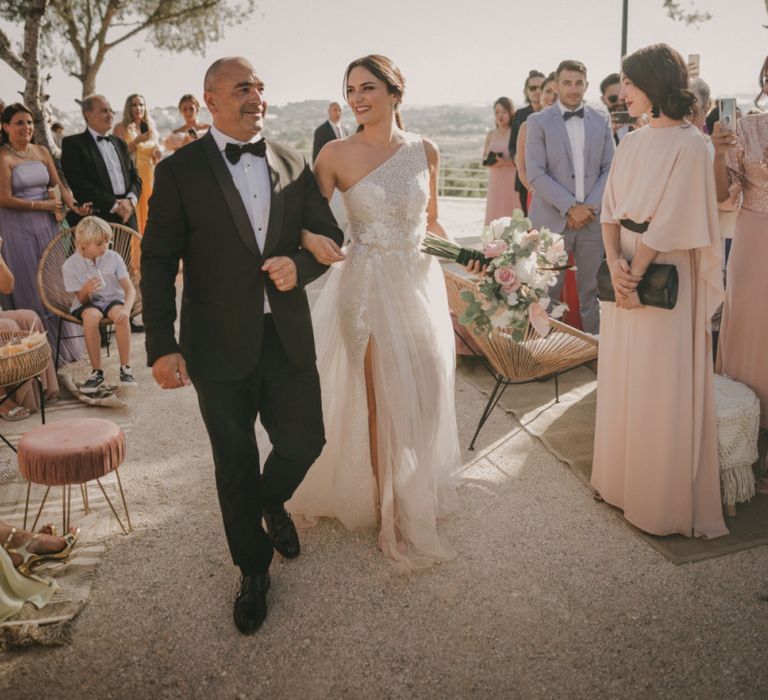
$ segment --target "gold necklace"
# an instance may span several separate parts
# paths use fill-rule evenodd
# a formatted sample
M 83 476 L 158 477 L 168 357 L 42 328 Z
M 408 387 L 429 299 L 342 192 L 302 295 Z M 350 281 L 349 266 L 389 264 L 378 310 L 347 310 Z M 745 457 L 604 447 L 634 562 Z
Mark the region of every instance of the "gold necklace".
M 25 159 L 29 156 L 30 147 L 28 146 L 25 152 L 21 152 L 16 150 L 11 146 L 9 142 L 6 142 L 5 146 L 16 156 L 21 159 Z

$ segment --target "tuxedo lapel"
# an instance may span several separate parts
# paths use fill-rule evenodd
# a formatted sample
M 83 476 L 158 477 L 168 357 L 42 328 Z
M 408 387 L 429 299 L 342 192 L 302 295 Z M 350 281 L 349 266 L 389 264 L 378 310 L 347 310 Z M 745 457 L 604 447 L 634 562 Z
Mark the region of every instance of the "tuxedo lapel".
M 123 175 L 126 188 L 126 193 L 131 191 L 131 180 L 130 165 L 126 159 L 125 153 L 118 143 L 115 136 L 110 134 L 109 139 L 115 149 L 122 168 Z
M 556 105 L 551 108 L 552 112 L 550 116 L 554 128 L 558 133 L 563 142 L 567 154 L 570 161 L 571 168 L 573 169 L 574 165 L 574 161 L 572 149 L 570 141 L 560 109 Z
M 90 132 L 87 129 L 82 135 L 82 139 L 86 151 L 89 155 L 94 164 L 99 180 L 103 185 L 106 191 L 112 193 L 112 182 L 107 169 L 103 156 Z
M 288 176 L 284 171 L 280 161 L 267 143 L 266 156 L 272 190 L 268 225 L 264 248 L 264 257 L 266 258 L 279 240 L 283 224 L 284 212 L 284 197 L 283 190 Z
M 585 106 L 584 121 L 585 142 L 584 147 L 585 173 L 585 177 L 591 163 L 591 157 L 592 149 L 596 142 L 596 138 L 595 128 L 596 124 L 595 115 L 592 113 L 591 109 Z
M 212 135 L 208 132 L 202 139 L 204 153 L 213 171 L 215 179 L 219 186 L 228 208 L 233 218 L 237 232 L 248 249 L 256 255 L 261 255 L 249 218 L 241 197 L 235 185 L 231 174 L 227 167 Z

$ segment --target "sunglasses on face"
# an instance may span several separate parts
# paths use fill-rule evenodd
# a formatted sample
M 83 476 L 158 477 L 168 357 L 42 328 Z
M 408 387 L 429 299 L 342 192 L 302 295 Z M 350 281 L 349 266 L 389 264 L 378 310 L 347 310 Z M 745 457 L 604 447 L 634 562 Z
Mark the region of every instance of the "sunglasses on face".
M 615 95 L 609 95 L 605 98 L 609 103 L 614 104 L 618 101 L 619 97 L 620 96 L 613 94 Z
M 529 91 L 540 91 L 542 88 L 543 87 L 539 85 L 539 86 L 530 85 L 528 88 Z

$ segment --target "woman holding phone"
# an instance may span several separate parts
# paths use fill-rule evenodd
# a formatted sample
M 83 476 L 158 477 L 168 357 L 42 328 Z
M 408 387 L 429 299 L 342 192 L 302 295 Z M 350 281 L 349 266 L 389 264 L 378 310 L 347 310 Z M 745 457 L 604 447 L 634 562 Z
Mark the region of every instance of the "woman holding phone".
M 679 534 L 710 539 L 728 534 L 723 517 L 720 490 L 710 319 L 723 297 L 720 243 L 714 181 L 707 145 L 698 129 L 688 122 L 696 98 L 688 89 L 687 65 L 678 52 L 665 44 L 656 44 L 635 52 L 623 60 L 621 93 L 633 118 L 650 113 L 650 124 L 624 136 L 614 157 L 604 193 L 601 216 L 605 251 L 616 302 L 602 302 L 594 457 L 591 483 L 603 500 L 623 510 L 626 519 L 641 530 L 656 535 Z M 678 278 L 677 298 L 672 309 L 642 304 L 636 288 L 652 263 L 675 266 Z
M 126 143 L 136 165 L 141 182 L 141 195 L 136 204 L 135 211 L 138 224 L 138 233 L 143 234 L 148 214 L 148 204 L 152 193 L 154 181 L 154 168 L 160 157 L 160 152 L 158 146 L 158 136 L 152 119 L 148 111 L 144 98 L 138 94 L 133 94 L 128 96 L 125 103 L 122 121 L 114 129 L 114 135 L 120 138 Z
M 194 95 L 190 94 L 185 94 L 180 99 L 178 106 L 179 111 L 184 120 L 184 124 L 173 131 L 164 141 L 164 146 L 167 151 L 173 152 L 204 135 L 209 130 L 210 124 L 199 122 L 200 107 L 200 103 Z
M 728 127 L 723 120 L 723 108 L 720 121 L 716 122 L 712 136 L 715 152 L 714 166 L 718 201 L 741 206 L 736 222 L 728 265 L 728 279 L 718 347 L 717 371 L 746 384 L 757 394 L 761 404 L 761 458 L 765 458 L 768 423 L 768 362 L 764 359 L 768 340 L 768 317 L 762 305 L 768 294 L 768 183 L 768 113 L 747 114 Z M 768 95 L 768 56 L 760 71 L 760 93 L 754 104 L 764 95 Z M 768 494 L 768 478 L 764 473 L 756 484 L 759 493 Z

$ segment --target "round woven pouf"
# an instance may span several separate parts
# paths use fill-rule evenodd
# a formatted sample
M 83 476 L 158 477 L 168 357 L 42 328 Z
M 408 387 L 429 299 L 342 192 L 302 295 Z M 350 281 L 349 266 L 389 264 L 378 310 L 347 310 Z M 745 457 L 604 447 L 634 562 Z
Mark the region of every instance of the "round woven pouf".
M 69 525 L 70 486 L 96 480 L 124 532 L 130 531 L 131 527 L 118 469 L 126 455 L 126 439 L 123 430 L 113 422 L 98 418 L 74 418 L 61 420 L 32 429 L 25 433 L 18 444 L 18 461 L 20 474 L 30 483 L 65 487 L 64 520 L 65 533 Z M 127 529 L 123 524 L 99 479 L 115 471 L 128 522 Z M 87 492 L 83 487 L 84 508 L 88 509 Z M 35 526 L 48 494 L 47 490 L 34 524 Z

